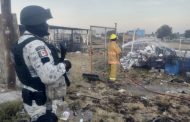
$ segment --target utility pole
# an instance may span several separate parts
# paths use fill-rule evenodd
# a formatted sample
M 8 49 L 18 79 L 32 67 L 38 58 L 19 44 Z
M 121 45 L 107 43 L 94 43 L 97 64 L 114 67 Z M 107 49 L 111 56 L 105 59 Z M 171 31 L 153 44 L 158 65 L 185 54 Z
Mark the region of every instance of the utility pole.
M 115 34 L 117 34 L 117 23 L 113 23 L 115 24 Z
M 13 26 L 13 17 L 11 13 L 11 0 L 1 0 L 1 9 L 2 17 L 3 33 L 4 39 L 3 37 L 4 46 L 3 44 L 5 51 L 4 50 L 5 64 L 5 76 L 6 74 L 5 78 L 8 85 L 8 88 L 13 89 L 15 88 L 16 80 L 15 73 L 15 69 L 13 63 L 11 59 L 11 45 L 12 45 L 14 40 L 17 40 L 15 35 L 16 33 Z

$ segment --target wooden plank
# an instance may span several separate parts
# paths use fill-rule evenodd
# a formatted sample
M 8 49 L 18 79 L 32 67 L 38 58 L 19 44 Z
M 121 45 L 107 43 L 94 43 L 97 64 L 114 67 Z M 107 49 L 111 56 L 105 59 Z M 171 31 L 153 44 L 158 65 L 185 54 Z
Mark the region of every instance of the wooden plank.
M 13 17 L 11 13 L 11 0 L 1 0 L 1 4 L 2 20 L 2 25 L 4 41 L 4 45 L 5 49 L 4 53 L 5 59 L 5 74 L 6 80 L 8 87 L 8 88 L 13 89 L 15 88 L 16 81 L 16 77 L 15 72 L 13 61 L 11 59 L 11 46 L 13 45 L 14 41 L 18 39 L 17 31 L 16 30 L 18 29 L 15 29 L 13 23 L 14 25 L 13 18 Z
M 1 84 L 5 84 L 6 83 L 5 80 L 6 82 L 5 77 L 5 66 L 4 53 L 4 49 L 5 51 L 4 46 L 4 39 L 2 25 L 2 17 L 0 14 L 0 82 Z

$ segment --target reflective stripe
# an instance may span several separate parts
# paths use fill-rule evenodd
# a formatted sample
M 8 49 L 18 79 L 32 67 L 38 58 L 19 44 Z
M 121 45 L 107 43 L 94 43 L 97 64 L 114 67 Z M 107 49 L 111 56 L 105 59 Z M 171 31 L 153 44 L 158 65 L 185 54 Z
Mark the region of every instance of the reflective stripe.
M 107 63 L 112 64 L 119 64 L 119 62 L 117 61 L 110 61 Z
M 109 55 L 116 55 L 116 53 L 114 52 L 108 52 Z
M 115 78 L 109 78 L 110 80 L 115 81 L 117 79 Z
M 29 86 L 27 86 L 23 84 L 23 86 L 22 87 L 28 90 L 33 92 L 38 91 L 33 88 Z

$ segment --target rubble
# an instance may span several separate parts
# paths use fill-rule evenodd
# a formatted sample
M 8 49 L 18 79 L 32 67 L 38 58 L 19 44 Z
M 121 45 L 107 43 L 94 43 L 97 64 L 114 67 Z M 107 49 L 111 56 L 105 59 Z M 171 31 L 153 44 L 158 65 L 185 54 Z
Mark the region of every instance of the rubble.
M 164 62 L 164 57 L 169 56 L 175 55 L 175 51 L 166 47 L 158 41 L 150 40 L 146 40 L 146 39 L 144 40 L 138 40 L 129 42 L 123 45 L 122 46 L 123 52 L 123 56 L 120 60 L 122 65 L 124 69 L 130 69 L 132 65 L 133 66 L 142 67 L 144 66 L 149 67 L 156 67 L 157 69 L 158 65 L 161 69 Z M 133 47 L 133 50 L 130 48 Z
M 122 46 L 122 56 L 120 60 L 122 67 L 126 70 L 132 69 L 130 68 L 133 67 L 140 67 L 150 69 L 158 69 L 160 73 L 161 72 L 164 72 L 170 75 L 177 75 L 180 73 L 187 74 L 189 73 L 186 73 L 190 71 L 190 51 L 182 51 L 176 50 L 169 48 L 165 45 L 162 44 L 161 41 L 155 40 L 157 39 L 151 39 L 144 38 L 137 40 L 129 42 L 123 45 Z

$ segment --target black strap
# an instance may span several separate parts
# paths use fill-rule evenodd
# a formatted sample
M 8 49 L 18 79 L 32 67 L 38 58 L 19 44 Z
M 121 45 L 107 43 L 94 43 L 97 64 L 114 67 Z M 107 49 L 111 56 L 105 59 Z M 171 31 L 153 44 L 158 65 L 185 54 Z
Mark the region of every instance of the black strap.
M 22 50 L 24 46 L 25 48 L 25 45 L 37 39 L 36 37 L 29 37 L 29 38 L 18 44 L 21 48 L 22 46 Z
M 31 75 L 27 66 L 25 63 L 23 55 L 23 49 L 25 46 L 26 45 L 31 42 L 38 39 L 39 38 L 34 37 L 30 37 L 28 38 L 22 42 L 18 44 L 14 45 L 14 47 L 12 51 L 14 55 L 15 64 L 15 68 L 17 73 L 17 75 L 19 79 L 24 85 L 29 86 L 39 91 L 45 91 L 45 84 L 42 82 L 41 81 L 39 77 L 34 77 L 36 78 L 31 77 Z

